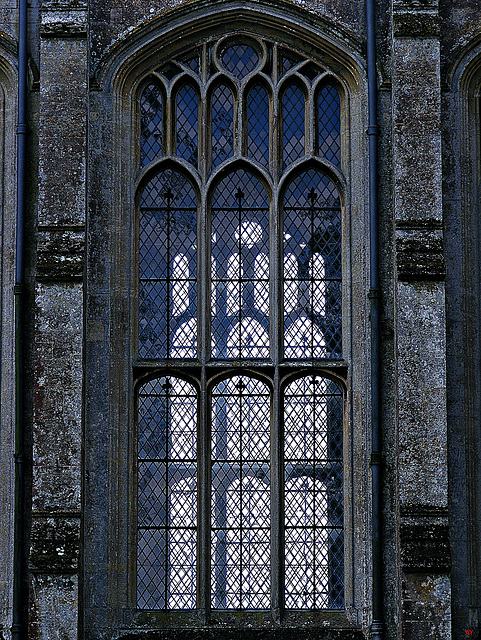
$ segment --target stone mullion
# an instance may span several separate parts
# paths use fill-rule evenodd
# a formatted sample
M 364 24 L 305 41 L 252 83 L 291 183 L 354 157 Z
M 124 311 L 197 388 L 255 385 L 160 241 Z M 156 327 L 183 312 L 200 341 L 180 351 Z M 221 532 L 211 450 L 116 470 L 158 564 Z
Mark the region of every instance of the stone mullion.
M 83 333 L 83 273 L 85 222 L 86 81 L 86 6 L 77 3 L 73 10 L 64 4 L 50 3 L 42 12 L 40 27 L 40 87 L 38 133 L 39 165 L 34 367 L 35 371 L 33 430 L 32 524 L 30 558 L 31 582 L 31 637 L 62 637 L 72 639 L 77 637 L 81 491 L 82 385 Z
M 400 564 L 403 575 L 402 598 L 399 611 L 403 637 L 414 640 L 429 637 L 447 640 L 451 637 L 450 608 L 447 471 L 446 343 L 444 267 L 442 220 L 441 114 L 439 22 L 437 0 L 420 3 L 393 0 L 393 151 L 397 278 L 396 296 L 398 407 L 398 498 L 400 510 L 399 531 Z

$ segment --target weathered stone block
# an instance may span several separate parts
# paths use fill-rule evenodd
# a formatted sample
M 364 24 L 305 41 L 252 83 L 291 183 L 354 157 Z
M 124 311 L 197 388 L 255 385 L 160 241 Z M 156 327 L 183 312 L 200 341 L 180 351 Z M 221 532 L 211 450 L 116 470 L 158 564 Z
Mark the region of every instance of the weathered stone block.
M 434 9 L 438 7 L 438 0 L 393 0 L 393 8 L 396 10 L 405 10 L 407 9 L 417 11 L 422 11 L 426 9 Z
M 401 564 L 404 572 L 424 572 L 445 573 L 449 572 L 451 565 L 449 534 L 449 528 L 447 522 L 441 523 L 426 521 L 402 522 L 400 530 L 400 543 Z
M 429 505 L 439 507 L 447 507 L 447 448 L 446 399 L 444 289 L 442 283 L 416 283 L 406 284 L 399 282 L 398 286 L 397 307 L 398 383 L 398 418 L 399 422 L 398 453 L 399 500 L 401 505 Z
M 418 640 L 422 638 L 428 638 L 432 640 L 451 640 L 451 615 L 450 611 L 451 599 L 451 591 L 449 577 L 432 575 L 428 573 L 415 573 L 405 575 L 402 582 L 402 640 Z
M 50 38 L 54 37 L 59 38 L 82 38 L 86 37 L 87 31 L 87 13 L 85 9 L 77 7 L 60 8 L 51 5 L 47 10 L 43 7 L 40 30 L 40 34 L 45 38 Z
M 39 110 L 39 128 L 42 134 L 39 140 L 39 168 L 38 221 L 39 225 L 83 225 L 85 220 L 85 160 L 86 138 L 86 41 L 48 39 L 41 42 L 42 59 Z
M 428 38 L 439 37 L 440 33 L 440 22 L 437 12 L 423 12 L 417 11 L 415 12 L 403 12 L 395 13 L 393 17 L 393 32 L 395 37 L 424 38 Z
M 76 640 L 78 620 L 77 612 L 78 606 L 78 577 L 73 575 L 65 576 L 54 576 L 32 575 L 30 584 L 31 596 L 31 604 L 29 626 L 29 637 L 38 640 Z
M 82 372 L 83 290 L 81 284 L 61 285 L 38 284 L 36 294 L 34 416 L 33 429 L 33 479 L 32 502 L 35 510 L 76 510 L 80 508 L 80 466 L 82 399 Z
M 395 177 L 395 196 L 396 218 L 409 220 L 416 219 L 442 219 L 441 158 L 441 137 L 437 134 L 426 136 L 415 136 L 408 135 L 396 137 L 395 145 L 396 161 L 394 169 Z
M 37 257 L 37 278 L 40 280 L 44 279 L 53 280 L 68 280 L 81 278 L 83 274 L 85 240 L 83 231 L 55 230 L 39 230 L 38 234 Z
M 398 276 L 402 281 L 421 280 L 440 280 L 444 279 L 445 273 L 445 265 L 443 247 L 443 239 L 440 231 L 402 231 L 398 230 L 396 241 L 397 265 Z
M 76 573 L 78 569 L 80 541 L 80 514 L 75 518 L 52 514 L 52 517 L 40 517 L 34 513 L 33 517 L 31 534 L 30 569 L 33 573 L 58 574 Z

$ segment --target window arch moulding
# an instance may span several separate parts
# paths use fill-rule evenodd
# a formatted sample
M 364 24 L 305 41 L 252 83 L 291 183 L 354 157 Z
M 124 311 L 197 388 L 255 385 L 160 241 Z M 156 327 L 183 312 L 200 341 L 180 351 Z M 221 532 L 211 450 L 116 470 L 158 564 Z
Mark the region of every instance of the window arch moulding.
M 0 624 L 7 628 L 11 623 L 11 616 L 13 592 L 14 540 L 14 511 L 13 488 L 15 484 L 15 468 L 12 448 L 15 440 L 15 385 L 14 360 L 15 338 L 14 313 L 16 193 L 15 159 L 16 155 L 16 144 L 15 125 L 17 121 L 17 42 L 6 34 L 0 33 L 0 197 L 1 207 L 0 248 L 0 352 L 0 460 L 5 478 L 0 491 L 0 499 L 5 506 L 4 526 L 0 530 L 0 561 L 5 570 L 2 579 L 3 588 L 0 598 Z
M 149 86 L 156 86 L 164 108 L 168 101 L 175 106 L 175 96 L 169 97 L 174 82 L 182 89 L 176 64 L 192 86 L 198 69 L 196 61 L 188 60 L 189 51 L 187 47 L 175 55 L 169 44 L 162 50 L 160 36 L 154 48 L 151 42 L 138 50 L 113 80 L 114 93 L 113 120 L 112 153 L 116 160 L 111 184 L 113 191 L 110 214 L 115 221 L 108 236 L 109 246 L 116 248 L 110 260 L 110 271 L 105 283 L 121 302 L 119 308 L 112 307 L 110 319 L 112 347 L 109 366 L 126 382 L 122 390 L 111 388 L 111 427 L 118 436 L 108 446 L 117 451 L 124 450 L 137 470 L 135 439 L 131 437 L 135 411 L 133 387 L 147 376 L 150 380 L 190 375 L 199 387 L 199 418 L 207 425 L 205 398 L 209 388 L 202 380 L 207 362 L 212 362 L 213 371 L 229 370 L 232 381 L 236 374 L 244 377 L 277 368 L 283 359 L 286 368 L 284 377 L 298 371 L 312 371 L 315 375 L 329 380 L 338 377 L 343 381 L 344 406 L 343 439 L 346 452 L 343 486 L 347 488 L 343 508 L 346 537 L 342 603 L 338 592 L 336 603 L 327 604 L 329 596 L 321 597 L 309 624 L 316 626 L 320 620 L 331 620 L 334 627 L 350 626 L 357 617 L 357 609 L 365 606 L 369 596 L 361 581 L 354 579 L 354 556 L 359 560 L 368 554 L 361 531 L 354 528 L 355 516 L 351 489 L 354 483 L 364 497 L 367 512 L 367 478 L 353 474 L 354 441 L 367 441 L 365 418 L 366 407 L 357 417 L 350 390 L 367 378 L 369 366 L 365 346 L 368 339 L 352 335 L 353 313 L 363 317 L 362 304 L 357 311 L 352 311 L 351 298 L 359 299 L 367 289 L 364 275 L 353 278 L 351 247 L 363 245 L 367 228 L 366 206 L 359 196 L 363 189 L 356 189 L 354 196 L 350 186 L 354 177 L 365 183 L 367 172 L 361 160 L 364 147 L 365 114 L 359 86 L 364 86 L 360 66 L 339 47 L 336 51 L 331 42 L 327 44 L 309 30 L 306 51 L 299 51 L 285 36 L 285 23 L 281 32 L 273 34 L 273 26 L 254 25 L 250 18 L 261 16 L 256 11 L 240 11 L 240 23 L 247 25 L 241 39 L 258 47 L 259 64 L 272 64 L 268 56 L 263 57 L 263 46 L 272 49 L 278 36 L 277 48 L 291 54 L 292 62 L 286 61 L 286 72 L 305 84 L 311 103 L 306 109 L 307 133 L 303 142 L 303 148 L 285 169 L 284 186 L 274 170 L 280 161 L 280 148 L 274 142 L 270 111 L 267 151 L 259 154 L 259 159 L 249 157 L 246 145 L 248 137 L 249 91 L 258 86 L 267 86 L 267 82 L 256 65 L 246 72 L 246 108 L 238 103 L 244 97 L 233 94 L 233 108 L 237 113 L 232 125 L 234 131 L 232 147 L 219 162 L 213 159 L 212 148 L 220 140 L 222 149 L 229 145 L 228 127 L 220 127 L 214 136 L 211 123 L 205 130 L 198 129 L 197 167 L 192 155 L 177 152 L 176 131 L 172 122 L 162 127 L 162 144 L 156 143 L 156 159 L 141 154 L 139 140 L 156 140 L 149 130 L 144 136 L 138 127 L 142 109 L 140 94 Z M 182 209 L 196 210 L 197 220 L 196 231 L 204 236 L 197 263 L 198 274 L 194 276 L 191 231 L 183 233 L 190 247 L 176 256 L 175 277 L 157 278 L 155 285 L 167 291 L 163 298 L 171 300 L 172 308 L 166 315 L 165 310 L 157 315 L 173 319 L 174 324 L 165 330 L 164 353 L 156 352 L 152 344 L 143 351 L 133 333 L 125 334 L 125 313 L 129 318 L 129 328 L 137 325 L 136 291 L 139 285 L 121 255 L 130 256 L 129 265 L 135 265 L 137 259 L 134 239 L 137 233 L 133 217 L 133 204 L 136 200 L 140 208 L 148 185 L 167 172 L 178 173 L 190 185 L 196 205 L 183 203 Z M 307 285 L 306 293 L 295 293 L 296 302 L 281 303 L 283 298 L 292 297 L 293 286 L 282 285 L 280 276 L 285 267 L 281 259 L 282 233 L 277 212 L 282 210 L 278 204 L 308 172 L 315 173 L 335 190 L 339 200 L 322 205 L 332 209 L 334 224 L 342 238 L 342 257 L 343 289 L 342 299 L 335 292 L 335 269 L 321 251 L 307 251 L 303 278 Z M 120 527 L 109 539 L 110 548 L 105 548 L 106 556 L 120 552 L 130 559 L 127 573 L 114 564 L 109 569 L 109 601 L 123 602 L 124 620 L 132 629 L 141 621 L 149 626 L 201 625 L 208 622 L 207 609 L 214 607 L 214 601 L 209 602 L 205 585 L 194 613 L 182 611 L 174 616 L 149 605 L 140 606 L 137 590 L 138 560 L 135 542 L 137 536 L 134 520 L 125 514 L 135 514 L 135 509 L 130 511 L 132 488 L 138 481 L 138 475 L 127 472 L 123 492 L 118 481 L 111 484 L 111 503 L 116 505 Z M 302 306 L 304 297 L 309 307 L 317 309 L 318 318 L 325 318 L 327 297 L 331 309 L 343 310 L 342 349 L 338 338 L 325 336 L 323 328 L 317 336 L 311 325 L 307 330 L 302 315 L 290 321 L 295 330 L 295 322 L 300 322 L 311 350 L 307 357 L 302 345 L 292 343 L 291 352 L 282 346 L 284 341 L 291 341 L 290 335 L 278 330 L 284 321 L 278 309 Z M 314 124 L 324 86 L 334 86 L 340 97 L 338 126 L 342 129 L 342 141 L 335 143 L 332 156 L 319 157 L 319 124 Z M 212 253 L 214 244 L 216 191 L 225 193 L 225 184 L 242 175 L 240 183 L 220 206 L 234 211 L 225 273 L 212 268 Z M 257 180 L 266 194 L 268 206 L 245 202 L 251 179 Z M 273 604 L 270 590 L 268 608 L 263 603 L 262 627 L 278 623 L 280 613 Z M 167 196 L 168 189 L 160 189 L 166 201 L 162 207 L 165 221 L 180 216 L 172 214 L 173 195 Z M 228 68 L 239 69 L 234 55 L 227 53 L 225 66 L 226 88 L 234 84 Z M 296 626 L 304 614 L 295 613 L 292 603 L 289 612 L 283 611 L 283 624 Z M 270 285 L 270 295 L 266 299 L 262 282 L 267 268 L 279 273 Z M 252 309 L 248 326 L 234 320 L 235 313 L 226 313 L 230 309 L 242 313 L 250 304 Z M 269 402 L 278 406 L 284 391 L 279 379 L 274 385 Z M 259 230 L 249 211 L 256 206 L 267 209 Z M 247 610 L 238 615 L 240 628 L 258 615 Z M 221 308 L 226 316 L 232 317 L 229 326 L 221 323 L 215 330 L 216 316 Z M 204 567 L 197 579 L 213 585 L 215 577 Z M 228 42 L 224 33 L 216 35 L 214 28 L 207 42 L 217 43 Z M 276 409 L 275 432 L 280 439 L 281 415 Z M 317 74 L 323 74 L 324 84 L 317 89 L 312 84 Z M 274 589 L 279 593 L 282 572 L 277 568 Z M 192 315 L 194 293 L 198 297 L 199 315 Z M 109 91 L 105 87 L 93 99 L 100 102 Z M 310 221 L 317 220 L 306 202 L 304 206 Z M 352 222 L 350 212 L 353 207 L 362 213 Z M 252 335 L 265 335 L 257 345 L 252 343 Z M 200 551 L 208 552 L 208 542 L 200 540 Z M 260 276 L 256 282 L 248 275 L 249 269 Z M 219 586 L 217 603 L 226 598 Z M 267 89 L 270 110 L 274 94 Z M 258 236 L 256 254 L 250 245 Z M 153 265 L 146 253 L 145 264 Z M 226 234 L 224 219 L 218 218 Z M 234 223 L 240 208 L 242 217 Z M 217 281 L 223 287 L 209 287 Z M 234 621 L 230 614 L 225 614 L 226 620 Z M 239 360 L 246 360 L 239 371 Z M 320 205 L 311 203 L 311 208 L 318 209 Z M 209 466 L 204 456 L 204 471 Z M 92 611 L 91 605 L 86 601 L 86 609 Z M 236 198 L 238 189 L 244 194 Z M 294 256 L 299 265 L 301 256 Z M 229 267 L 236 276 L 229 276 Z M 96 555 L 93 547 L 89 557 Z M 257 73 L 260 82 L 253 81 Z M 263 249 L 259 242 L 267 243 Z M 358 272 L 363 273 L 360 262 Z
M 479 347 L 481 316 L 479 278 L 481 267 L 481 253 L 479 248 L 481 201 L 481 40 L 479 34 L 461 50 L 446 74 L 450 90 L 444 98 L 450 103 L 446 112 L 451 114 L 451 120 L 446 120 L 445 133 L 452 156 L 452 171 L 455 179 L 447 180 L 444 213 L 449 229 L 453 223 L 460 229 L 459 236 L 445 233 L 447 319 L 453 338 L 448 345 L 448 387 L 452 400 L 462 407 L 455 416 L 448 415 L 448 429 L 452 429 L 451 444 L 451 460 L 455 461 L 460 455 L 465 456 L 465 463 L 461 467 L 453 462 L 450 467 L 452 495 L 463 495 L 461 513 L 454 500 L 452 517 L 466 524 L 451 530 L 453 555 L 453 564 L 451 572 L 453 595 L 453 633 L 461 630 L 474 615 L 478 615 L 481 584 L 481 565 L 476 551 L 481 541 L 481 530 L 477 522 L 466 515 L 481 509 L 481 494 L 477 480 L 480 470 L 478 461 L 481 444 L 478 425 L 481 415 L 478 399 L 481 388 L 481 372 L 475 354 Z M 455 437 L 452 425 L 456 424 L 458 414 L 462 416 L 462 438 Z M 460 304 L 452 304 L 452 300 L 461 300 L 461 321 L 457 321 Z M 464 588 L 467 575 L 469 580 L 469 589 Z M 462 379 L 462 384 L 452 382 Z

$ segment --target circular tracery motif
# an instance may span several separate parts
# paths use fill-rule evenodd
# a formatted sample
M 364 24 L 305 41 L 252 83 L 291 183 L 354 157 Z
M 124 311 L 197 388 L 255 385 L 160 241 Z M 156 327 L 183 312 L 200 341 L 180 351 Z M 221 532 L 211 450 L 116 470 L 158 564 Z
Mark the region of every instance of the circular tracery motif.
M 242 78 L 252 72 L 259 65 L 259 56 L 255 50 L 250 46 L 246 44 L 236 44 L 238 45 L 231 46 L 224 50 L 221 55 L 221 65 L 229 72 L 239 78 Z

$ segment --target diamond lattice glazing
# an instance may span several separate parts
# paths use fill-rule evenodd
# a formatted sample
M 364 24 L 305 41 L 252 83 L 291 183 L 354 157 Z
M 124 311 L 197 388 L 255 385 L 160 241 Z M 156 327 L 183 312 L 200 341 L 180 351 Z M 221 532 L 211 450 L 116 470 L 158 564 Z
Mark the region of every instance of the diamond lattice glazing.
M 156 84 L 152 83 L 146 87 L 142 93 L 140 101 L 140 154 L 141 164 L 145 165 L 158 157 L 162 156 L 163 146 L 163 101 L 162 92 Z
M 224 68 L 238 78 L 242 78 L 255 69 L 259 62 L 259 57 L 256 51 L 251 46 L 244 44 L 239 44 L 227 48 L 223 53 L 221 57 L 221 61 Z
M 335 609 L 343 607 L 343 542 L 342 441 L 342 392 L 336 384 L 322 377 L 313 375 L 296 380 L 286 388 L 284 403 L 284 459 L 285 481 L 284 489 L 285 509 L 285 606 L 289 609 Z
M 341 211 L 337 190 L 328 178 L 313 168 L 295 177 L 286 191 L 284 202 L 284 356 L 289 359 L 323 358 L 336 359 L 342 357 L 341 331 Z
M 146 359 L 185 358 L 196 358 L 197 246 L 196 196 L 189 182 L 177 172 L 169 169 L 154 177 L 145 187 L 140 200 L 139 231 L 139 356 Z
M 196 543 L 197 505 L 197 426 L 196 422 L 197 398 L 194 388 L 188 382 L 172 377 L 162 377 L 143 384 L 138 395 L 138 493 L 137 508 L 138 530 L 137 575 L 137 606 L 141 609 L 190 609 L 196 606 Z
M 337 166 L 340 166 L 340 100 L 338 91 L 332 85 L 328 84 L 323 87 L 319 93 L 318 104 L 318 154 Z
M 198 98 L 197 93 L 193 86 L 189 84 L 181 87 L 177 94 L 176 107 L 176 155 L 183 158 L 197 168 L 198 146 Z
M 268 201 L 265 189 L 257 179 L 242 169 L 228 175 L 218 186 L 213 196 L 211 247 L 213 298 L 215 302 L 212 313 L 213 357 L 219 358 L 237 359 L 241 358 L 264 359 L 269 357 L 269 311 L 268 304 L 269 274 L 268 267 L 269 245 Z
M 137 420 L 137 600 L 139 610 L 192 610 L 207 597 L 213 609 L 267 610 L 276 602 L 285 602 L 286 609 L 340 609 L 344 607 L 343 494 L 343 405 L 340 387 L 317 375 L 296 379 L 283 392 L 273 363 L 284 356 L 292 368 L 316 360 L 339 360 L 341 356 L 341 212 L 338 194 L 332 182 L 318 170 L 301 168 L 287 180 L 283 179 L 294 163 L 311 152 L 340 167 L 340 98 L 333 78 L 314 86 L 322 70 L 314 61 L 266 40 L 266 63 L 257 77 L 261 59 L 253 38 L 220 44 L 207 38 L 199 49 L 185 50 L 176 61 L 164 61 L 140 96 L 140 161 L 142 165 L 169 154 L 167 167 L 141 188 L 138 234 L 138 311 L 139 359 L 147 362 L 152 372 L 156 360 L 187 378 L 198 375 L 203 407 L 197 415 L 197 392 L 189 383 L 165 372 L 139 388 Z M 208 472 L 211 485 L 199 488 L 210 516 L 197 519 L 197 420 L 199 416 L 202 479 Z M 284 554 L 283 593 L 272 593 L 271 539 Z M 270 494 L 270 459 L 274 454 L 284 485 L 275 497 Z M 276 313 L 270 315 L 273 294 L 276 305 L 281 294 L 283 309 L 282 341 L 277 339 Z M 271 172 L 264 183 L 246 171 L 250 160 Z M 236 361 L 236 375 L 210 387 L 211 376 L 226 375 L 227 360 Z M 197 221 L 197 194 L 207 194 L 202 220 Z M 196 589 L 210 571 L 210 591 L 198 595 Z M 255 371 L 271 377 L 272 390 L 255 378 Z M 283 235 L 283 255 L 268 251 L 278 243 L 278 233 Z M 198 557 L 198 541 L 208 541 L 205 557 Z M 197 285 L 197 242 L 203 271 Z M 272 421 L 283 433 L 271 432 L 271 412 L 279 411 Z
M 259 381 L 245 376 L 235 376 L 219 384 L 213 392 L 212 448 L 212 608 L 217 609 L 267 609 L 270 605 L 270 475 L 269 471 L 270 443 L 270 397 L 268 388 Z
M 212 165 L 215 167 L 233 154 L 233 116 L 234 102 L 231 89 L 225 85 L 220 85 L 214 91 L 212 95 L 212 104 L 211 108 L 212 120 Z
M 305 154 L 305 99 L 303 91 L 296 85 L 290 85 L 285 91 L 282 100 L 283 162 L 284 168 Z
M 254 85 L 248 94 L 247 103 L 247 155 L 265 166 L 268 166 L 269 160 L 269 101 L 267 91 L 260 85 Z

